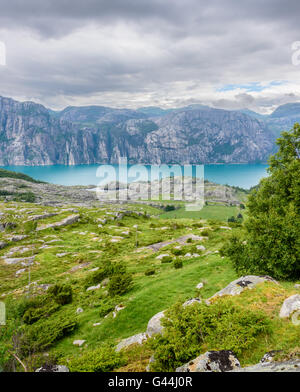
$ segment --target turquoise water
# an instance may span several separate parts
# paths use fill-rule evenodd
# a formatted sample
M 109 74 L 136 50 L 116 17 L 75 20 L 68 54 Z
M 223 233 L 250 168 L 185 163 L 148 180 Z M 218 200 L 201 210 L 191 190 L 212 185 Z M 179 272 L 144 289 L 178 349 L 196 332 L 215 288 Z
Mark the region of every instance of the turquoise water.
M 100 180 L 96 175 L 98 167 L 102 167 L 102 171 L 105 171 L 105 165 L 77 165 L 71 166 L 57 165 L 51 166 L 1 166 L 5 169 L 24 173 L 36 179 L 56 184 L 69 185 L 97 185 Z M 241 187 L 247 189 L 258 184 L 261 178 L 267 176 L 267 165 L 261 164 L 230 164 L 226 165 L 204 165 L 204 175 L 205 179 L 221 184 L 227 184 Z M 145 180 L 150 170 L 150 166 L 146 166 L 147 170 L 144 169 L 144 174 L 139 177 L 139 180 Z M 119 165 L 109 165 L 110 168 L 113 167 L 117 169 Z M 134 181 L 133 177 L 127 181 Z M 167 175 L 166 170 L 161 171 Z M 110 176 L 108 180 L 114 180 Z M 132 166 L 128 165 L 129 169 Z M 195 169 L 193 174 L 195 176 Z

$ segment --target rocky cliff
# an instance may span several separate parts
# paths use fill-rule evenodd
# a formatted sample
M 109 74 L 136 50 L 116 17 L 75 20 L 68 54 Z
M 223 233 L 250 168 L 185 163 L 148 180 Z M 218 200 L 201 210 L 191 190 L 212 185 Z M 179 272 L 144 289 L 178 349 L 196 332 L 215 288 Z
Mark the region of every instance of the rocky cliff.
M 32 102 L 18 102 L 11 99 L 0 97 L 0 165 L 34 165 L 112 163 L 117 163 L 120 156 L 128 158 L 129 163 L 144 163 L 148 164 L 171 163 L 185 164 L 190 163 L 234 163 L 261 162 L 265 161 L 274 148 L 274 136 L 263 122 L 244 113 L 210 108 L 202 106 L 185 108 L 168 112 L 161 116 L 150 117 L 144 112 L 125 109 L 114 109 L 98 106 L 77 108 L 71 107 L 59 112 L 50 111 L 43 106 Z

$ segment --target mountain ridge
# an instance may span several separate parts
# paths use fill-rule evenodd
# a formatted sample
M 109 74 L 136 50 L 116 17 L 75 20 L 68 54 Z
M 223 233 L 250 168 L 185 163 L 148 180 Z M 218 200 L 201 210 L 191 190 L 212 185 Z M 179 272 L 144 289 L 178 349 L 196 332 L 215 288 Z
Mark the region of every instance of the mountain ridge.
M 201 105 L 194 105 L 169 111 L 160 116 L 150 116 L 138 110 L 128 109 L 119 109 L 93 105 L 82 107 L 68 107 L 61 111 L 55 112 L 31 101 L 19 102 L 10 98 L 0 97 L 0 165 L 49 165 L 62 164 L 67 165 L 101 163 L 118 163 L 120 157 L 127 157 L 129 163 L 157 164 L 226 163 L 252 163 L 265 162 L 274 149 L 274 137 L 268 126 L 261 120 L 240 112 L 216 109 Z

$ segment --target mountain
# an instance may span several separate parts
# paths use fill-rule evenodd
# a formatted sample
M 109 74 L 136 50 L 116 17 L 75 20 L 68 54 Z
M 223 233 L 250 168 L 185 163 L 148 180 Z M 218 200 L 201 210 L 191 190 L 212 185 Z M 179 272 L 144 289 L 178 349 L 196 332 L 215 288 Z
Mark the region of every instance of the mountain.
M 300 118 L 300 103 L 289 103 L 279 106 L 276 110 L 275 108 L 274 112 L 269 116 L 273 118 L 278 118 L 287 117 L 296 116 Z
M 119 157 L 127 157 L 129 162 L 150 164 L 171 163 L 185 164 L 190 163 L 230 163 L 265 162 L 274 147 L 274 136 L 264 122 L 243 113 L 199 106 L 173 110 L 162 116 L 150 117 L 139 111 L 124 109 L 115 109 L 97 106 L 79 107 L 69 107 L 59 112 L 50 111 L 43 106 L 32 102 L 18 102 L 12 99 L 0 97 L 0 165 L 32 165 L 118 163 Z

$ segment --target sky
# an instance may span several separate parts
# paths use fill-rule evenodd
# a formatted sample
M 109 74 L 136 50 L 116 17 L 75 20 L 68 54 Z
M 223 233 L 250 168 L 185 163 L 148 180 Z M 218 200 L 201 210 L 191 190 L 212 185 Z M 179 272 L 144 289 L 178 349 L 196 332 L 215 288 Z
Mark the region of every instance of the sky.
M 53 109 L 60 109 L 72 105 L 97 105 L 133 108 L 148 106 L 159 106 L 163 108 L 179 107 L 198 103 L 231 110 L 246 108 L 262 113 L 269 113 L 282 104 L 300 101 L 300 0 L 212 0 L 208 1 L 196 0 L 19 0 L 0 0 L 0 95 L 22 100 L 32 100 Z M 4 66 L 3 61 L 3 45 L 6 50 Z

